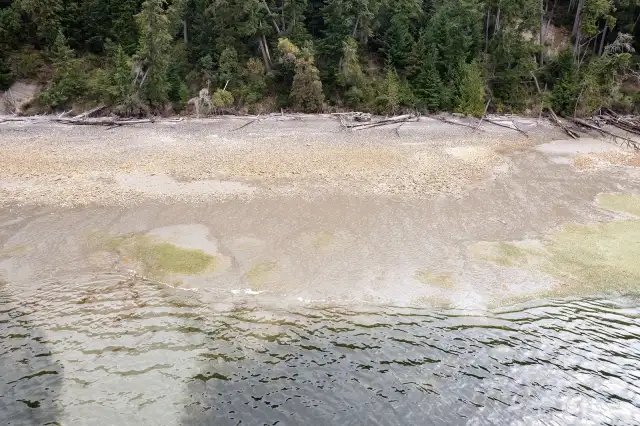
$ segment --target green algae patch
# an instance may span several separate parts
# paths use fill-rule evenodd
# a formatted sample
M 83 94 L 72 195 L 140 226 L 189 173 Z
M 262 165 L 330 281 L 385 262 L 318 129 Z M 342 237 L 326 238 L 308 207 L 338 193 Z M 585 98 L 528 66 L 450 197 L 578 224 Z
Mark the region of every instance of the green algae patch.
M 417 271 L 414 277 L 417 280 L 425 284 L 437 287 L 443 289 L 451 289 L 455 287 L 455 281 L 452 276 L 448 273 L 436 273 L 430 270 L 427 269 L 423 270 Z
M 597 205 L 602 208 L 613 211 L 634 215 L 640 217 L 640 198 L 624 194 L 601 194 L 597 199 Z
M 265 261 L 253 265 L 245 275 L 245 279 L 251 286 L 252 289 L 260 289 L 266 283 L 273 280 L 276 275 L 278 270 L 278 266 L 276 262 L 270 261 Z
M 145 273 L 158 278 L 170 275 L 195 275 L 216 271 L 217 258 L 198 249 L 186 249 L 167 242 L 160 241 L 152 237 L 144 235 L 129 235 L 131 236 L 112 238 L 107 244 L 108 249 L 118 252 L 126 261 L 131 260 L 139 263 L 143 266 Z
M 9 247 L 1 249 L 0 250 L 0 258 L 7 257 L 17 257 L 21 256 L 25 254 L 29 251 L 29 248 L 25 246 L 16 246 L 12 247 Z
M 545 249 L 539 242 L 530 240 L 526 241 L 506 242 L 480 242 L 472 246 L 472 254 L 476 257 L 485 260 L 507 267 L 521 267 L 538 263 L 539 259 L 547 254 Z
M 512 242 L 482 243 L 482 250 L 478 250 L 478 245 L 473 247 L 472 253 L 481 259 L 491 261 L 502 266 L 517 267 L 542 272 L 554 278 L 558 283 L 552 290 L 533 295 L 551 297 L 578 296 L 617 292 L 640 292 L 640 220 L 621 220 L 590 225 L 576 224 L 566 225 L 559 231 L 550 235 L 547 240 L 540 242 L 541 250 L 530 245 L 524 249 L 521 242 Z
M 335 237 L 333 233 L 325 231 L 321 231 L 316 233 L 316 244 L 318 248 L 328 247 L 333 241 Z
M 549 273 L 557 277 L 574 288 L 571 294 L 579 293 L 583 290 L 587 292 L 603 292 L 608 290 L 631 291 L 640 291 L 640 220 L 629 220 L 627 221 L 616 221 L 593 225 L 567 225 L 559 232 L 553 235 L 551 241 L 547 246 L 551 256 L 544 265 L 544 269 Z

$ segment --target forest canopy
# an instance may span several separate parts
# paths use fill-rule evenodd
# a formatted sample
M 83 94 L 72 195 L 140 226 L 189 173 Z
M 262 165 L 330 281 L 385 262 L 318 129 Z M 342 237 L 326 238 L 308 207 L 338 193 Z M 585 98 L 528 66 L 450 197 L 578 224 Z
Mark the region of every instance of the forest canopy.
M 105 105 L 114 113 L 122 115 L 168 114 L 189 111 L 200 113 L 357 110 L 390 115 L 404 111 L 447 111 L 479 116 L 489 107 L 491 111 L 536 114 L 543 103 L 566 115 L 588 115 L 603 107 L 629 113 L 640 109 L 640 85 L 638 67 L 640 0 L 158 0 L 0 0 L 0 90 L 6 90 L 16 81 L 29 81 L 43 88 L 29 110 L 42 112 Z

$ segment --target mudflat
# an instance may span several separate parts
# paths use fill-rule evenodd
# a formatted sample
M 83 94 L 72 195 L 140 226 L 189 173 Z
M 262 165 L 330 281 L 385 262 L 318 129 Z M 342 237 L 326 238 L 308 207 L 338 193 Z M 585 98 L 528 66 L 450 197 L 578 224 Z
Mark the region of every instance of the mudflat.
M 477 130 L 424 118 L 418 122 L 360 131 L 345 131 L 334 118 L 306 116 L 295 119 L 262 119 L 244 127 L 242 118 L 157 123 L 108 129 L 47 123 L 4 123 L 0 129 L 0 279 L 27 291 L 37 282 L 109 273 L 144 276 L 168 288 L 222 307 L 270 304 L 363 304 L 413 306 L 445 306 L 469 309 L 483 309 L 533 298 L 638 293 L 640 284 L 640 155 L 601 139 L 564 140 L 564 136 L 545 121 L 517 119 L 513 122 L 529 135 L 487 123 Z

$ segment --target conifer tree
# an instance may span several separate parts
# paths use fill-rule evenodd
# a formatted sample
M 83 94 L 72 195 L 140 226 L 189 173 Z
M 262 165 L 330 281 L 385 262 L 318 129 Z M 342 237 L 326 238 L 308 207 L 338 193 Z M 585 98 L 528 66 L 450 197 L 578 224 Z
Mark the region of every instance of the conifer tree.
M 144 73 L 139 82 L 140 89 L 145 99 L 154 107 L 161 107 L 167 100 L 168 87 L 166 74 L 168 65 L 171 40 L 168 19 L 163 9 L 161 0 L 145 0 L 140 13 L 136 17 L 140 32 L 140 38 L 137 52 L 135 57 L 142 67 Z

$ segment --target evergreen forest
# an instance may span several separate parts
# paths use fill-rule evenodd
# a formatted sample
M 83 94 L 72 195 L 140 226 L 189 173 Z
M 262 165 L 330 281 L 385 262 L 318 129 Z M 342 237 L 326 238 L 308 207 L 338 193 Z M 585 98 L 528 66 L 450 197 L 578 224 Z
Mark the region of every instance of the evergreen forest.
M 237 113 L 361 111 L 379 114 L 398 114 L 404 111 L 437 112 L 442 111 L 481 116 L 485 111 L 536 115 L 544 103 L 561 115 L 588 116 L 602 107 L 629 114 L 640 109 L 639 39 L 640 0 L 0 0 L 0 90 L 7 90 L 16 80 L 38 84 L 41 90 L 26 112 L 41 113 L 104 105 L 114 114 L 125 116 L 165 115 L 187 113 L 210 114 Z

